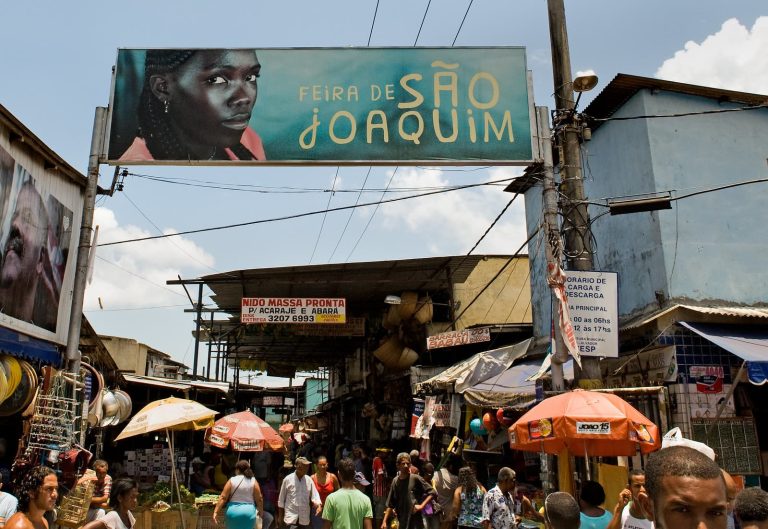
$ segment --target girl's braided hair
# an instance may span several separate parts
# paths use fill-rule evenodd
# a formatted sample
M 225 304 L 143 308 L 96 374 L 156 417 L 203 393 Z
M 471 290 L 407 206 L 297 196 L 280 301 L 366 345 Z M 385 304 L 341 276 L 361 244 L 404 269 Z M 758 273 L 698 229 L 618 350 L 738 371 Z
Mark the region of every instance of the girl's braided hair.
M 161 160 L 187 160 L 191 158 L 187 148 L 183 146 L 170 124 L 168 115 L 165 111 L 163 103 L 153 94 L 150 84 L 150 80 L 153 75 L 163 75 L 176 72 L 180 67 L 193 57 L 197 50 L 185 50 L 159 49 L 146 51 L 144 80 L 138 108 L 138 136 L 143 138 L 154 159 Z M 254 155 L 246 148 L 241 143 L 230 147 L 239 159 L 253 159 Z M 227 159 L 226 153 L 219 149 L 214 149 L 216 159 Z

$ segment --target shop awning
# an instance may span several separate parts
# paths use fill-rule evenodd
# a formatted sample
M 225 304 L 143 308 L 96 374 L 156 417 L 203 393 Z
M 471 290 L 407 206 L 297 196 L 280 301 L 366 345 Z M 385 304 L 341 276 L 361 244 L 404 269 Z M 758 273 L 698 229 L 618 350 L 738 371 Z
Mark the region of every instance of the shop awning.
M 226 394 L 229 392 L 229 384 L 225 382 L 207 382 L 192 380 L 179 380 L 129 374 L 124 374 L 125 380 L 130 383 L 166 388 L 178 391 L 187 391 L 191 389 L 197 389 L 198 391 L 219 392 Z
M 541 367 L 542 361 L 538 359 L 522 361 L 499 374 L 477 384 L 463 391 L 464 398 L 470 404 L 481 407 L 492 408 L 508 406 L 515 407 L 523 406 L 530 403 L 535 397 L 536 382 L 527 380 L 537 373 Z M 570 359 L 564 366 L 564 376 L 568 379 L 573 379 L 573 363 Z
M 39 362 L 59 368 L 63 362 L 63 355 L 59 352 L 58 348 L 55 344 L 21 334 L 0 326 L 0 352 L 2 352 L 21 359 Z
M 713 324 L 686 322 L 679 323 L 707 340 L 741 358 L 747 362 L 748 374 L 751 383 L 759 385 L 768 382 L 768 326 L 762 325 L 745 325 Z
M 476 354 L 465 360 L 448 368 L 441 373 L 423 382 L 414 385 L 414 393 L 426 393 L 444 391 L 452 391 L 460 393 L 478 383 L 498 375 L 511 366 L 514 361 L 527 353 L 533 339 L 529 338 L 523 342 Z

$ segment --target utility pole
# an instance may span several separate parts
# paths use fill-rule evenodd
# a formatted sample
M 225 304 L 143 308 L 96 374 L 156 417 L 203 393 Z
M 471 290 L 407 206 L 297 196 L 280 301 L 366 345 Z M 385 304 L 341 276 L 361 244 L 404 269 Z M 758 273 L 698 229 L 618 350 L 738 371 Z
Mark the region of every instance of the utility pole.
M 66 353 L 67 371 L 79 376 L 81 357 L 79 349 L 84 298 L 88 273 L 89 253 L 97 249 L 91 247 L 95 201 L 98 189 L 99 163 L 106 131 L 107 108 L 97 107 L 95 113 L 90 155 L 88 164 L 87 179 L 84 197 L 79 242 L 76 260 L 76 266 L 72 296 Z
M 574 94 L 564 4 L 564 0 L 547 0 L 548 9 L 556 109 L 553 122 L 555 139 L 559 154 L 561 187 L 561 209 L 563 217 L 562 229 L 564 234 L 564 251 L 569 269 L 581 271 L 592 270 L 593 263 L 592 256 L 591 233 L 587 205 L 584 201 L 584 192 L 580 143 L 580 129 L 575 109 Z M 601 384 L 601 376 L 597 357 L 582 357 L 582 370 L 576 375 L 581 385 L 593 386 Z

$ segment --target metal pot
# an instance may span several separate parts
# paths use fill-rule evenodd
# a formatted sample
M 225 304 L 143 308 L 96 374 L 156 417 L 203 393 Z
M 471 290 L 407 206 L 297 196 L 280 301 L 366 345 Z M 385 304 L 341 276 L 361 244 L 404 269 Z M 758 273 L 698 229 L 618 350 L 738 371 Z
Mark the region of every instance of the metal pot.
M 132 410 L 132 402 L 130 397 L 127 393 L 123 391 L 118 389 L 114 393 L 119 405 L 119 419 L 116 425 L 125 421 L 130 417 Z
M 113 424 L 116 416 L 119 420 L 120 409 L 120 405 L 113 392 L 107 390 L 103 390 L 102 395 L 102 401 L 103 417 L 100 422 L 100 426 L 108 426 Z

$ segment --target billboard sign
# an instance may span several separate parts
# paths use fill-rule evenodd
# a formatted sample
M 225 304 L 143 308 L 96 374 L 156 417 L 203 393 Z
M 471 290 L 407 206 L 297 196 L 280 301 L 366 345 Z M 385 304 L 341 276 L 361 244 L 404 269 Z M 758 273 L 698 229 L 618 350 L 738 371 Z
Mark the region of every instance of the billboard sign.
M 582 356 L 607 357 L 618 357 L 618 307 L 617 274 L 612 272 L 601 272 L 568 270 L 565 287 L 569 312 L 579 351 Z
M 105 161 L 114 164 L 351 164 L 492 164 L 526 165 L 536 158 L 532 140 L 532 105 L 524 48 L 335 48 L 277 49 L 119 49 L 112 94 L 108 150 Z
M 54 170 L 46 168 L 44 161 L 28 149 L 5 142 L 9 135 L 0 126 L 0 254 L 0 325 L 31 336 L 63 345 L 66 339 L 74 276 L 74 257 L 70 258 L 70 252 L 75 246 L 83 200 L 81 188 Z
M 290 323 L 307 324 L 341 324 L 346 323 L 346 298 L 242 298 L 241 313 L 241 323 L 246 324 L 260 323 L 265 324 L 286 324 Z

